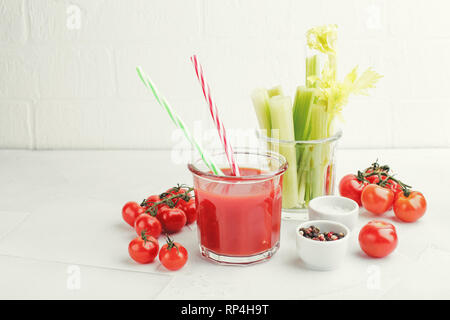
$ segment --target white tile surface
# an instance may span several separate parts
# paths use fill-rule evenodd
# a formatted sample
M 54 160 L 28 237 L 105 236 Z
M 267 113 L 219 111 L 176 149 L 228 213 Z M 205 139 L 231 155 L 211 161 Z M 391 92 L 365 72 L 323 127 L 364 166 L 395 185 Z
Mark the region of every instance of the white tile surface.
M 441 177 L 449 175 L 450 150 L 446 149 L 410 150 L 380 150 L 340 150 L 338 154 L 338 178 L 347 173 L 366 166 L 377 158 L 383 163 L 389 163 L 398 174 L 426 195 L 429 206 L 425 217 L 416 223 L 406 224 L 396 220 L 391 212 L 382 218 L 395 224 L 399 234 L 399 246 L 393 254 L 384 259 L 371 259 L 363 255 L 358 246 L 356 233 L 352 235 L 351 248 L 343 267 L 331 272 L 318 272 L 305 269 L 295 255 L 294 229 L 297 222 L 282 221 L 281 249 L 269 262 L 244 268 L 219 266 L 204 260 L 198 252 L 195 226 L 173 236 L 187 248 L 190 256 L 187 266 L 176 272 L 168 272 L 157 261 L 148 265 L 138 265 L 128 257 L 127 244 L 135 236 L 133 230 L 122 221 L 120 209 L 127 200 L 139 201 L 147 195 L 158 192 L 178 182 L 190 183 L 191 177 L 183 164 L 173 164 L 169 151 L 134 152 L 130 151 L 62 151 L 56 152 L 0 151 L 0 195 L 0 265 L 13 276 L 0 278 L 0 298 L 116 298 L 241 299 L 265 299 L 398 298 L 450 298 L 450 290 L 443 279 L 449 267 L 450 245 L 447 240 L 448 227 L 450 220 L 446 194 L 450 188 L 450 183 Z M 66 289 L 67 269 L 71 264 L 80 266 L 83 277 L 81 291 L 73 292 Z M 360 226 L 374 218 L 362 211 L 359 221 Z M 374 274 L 379 280 L 378 286 L 373 285 Z
M 29 212 L 22 212 L 4 211 L 0 211 L 0 217 L 1 221 L 0 226 L 0 239 L 6 237 L 9 233 L 14 232 L 17 227 L 29 216 Z
M 23 258 L 0 256 L 0 263 L 2 267 L 2 272 L 0 276 L 0 299 L 132 299 L 145 300 L 155 298 L 163 287 L 170 281 L 170 277 L 162 275 L 153 275 L 141 272 L 135 272 L 71 264 L 59 263 Z

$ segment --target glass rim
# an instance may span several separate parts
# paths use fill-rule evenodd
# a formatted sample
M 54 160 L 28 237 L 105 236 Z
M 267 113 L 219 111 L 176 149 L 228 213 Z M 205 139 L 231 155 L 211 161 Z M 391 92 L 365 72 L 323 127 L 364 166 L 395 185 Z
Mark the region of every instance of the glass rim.
M 288 162 L 284 156 L 276 152 L 268 150 L 266 151 L 261 151 L 257 149 L 251 148 L 236 148 L 233 153 L 236 154 L 241 154 L 254 155 L 264 157 L 266 157 L 268 160 L 273 159 L 279 162 L 278 168 L 267 173 L 255 175 L 240 176 L 224 175 L 217 175 L 209 171 L 204 171 L 198 168 L 194 163 L 199 162 L 203 162 L 201 157 L 199 157 L 193 161 L 189 162 L 187 166 L 190 171 L 194 174 L 200 177 L 205 178 L 211 179 L 215 181 L 252 181 L 252 180 L 256 181 L 267 180 L 283 174 L 287 170 L 288 166 Z M 209 156 L 225 155 L 225 151 L 219 151 L 211 154 Z
M 335 134 L 329 137 L 323 139 L 309 140 L 287 140 L 279 139 L 268 137 L 261 132 L 265 130 L 256 130 L 256 131 L 258 138 L 262 138 L 268 142 L 274 143 L 289 144 L 321 144 L 329 142 L 333 142 L 339 140 L 342 136 L 342 131 L 340 128 Z

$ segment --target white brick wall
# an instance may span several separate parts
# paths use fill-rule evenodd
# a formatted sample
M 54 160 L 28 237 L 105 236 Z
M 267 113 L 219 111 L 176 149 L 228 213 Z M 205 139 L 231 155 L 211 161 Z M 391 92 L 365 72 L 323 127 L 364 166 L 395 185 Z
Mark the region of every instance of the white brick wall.
M 24 18 L 26 14 L 23 0 L 2 0 L 0 3 L 0 43 L 5 44 L 24 44 L 27 38 L 26 25 L 26 21 Z
M 450 127 L 447 123 L 450 116 L 450 0 L 319 0 L 311 1 L 289 0 L 70 0 L 0 0 L 0 148 L 51 149 L 167 148 L 173 145 L 172 136 L 173 127 L 168 118 L 141 84 L 135 73 L 135 66 L 142 65 L 187 123 L 192 126 L 200 119 L 204 128 L 211 127 L 211 122 L 189 60 L 191 54 L 198 53 L 205 68 L 224 121 L 229 130 L 257 127 L 249 95 L 254 87 L 282 84 L 286 92 L 292 95 L 295 86 L 304 82 L 304 33 L 308 27 L 325 23 L 336 23 L 340 26 L 339 59 L 341 75 L 358 63 L 361 69 L 372 66 L 385 76 L 369 97 L 357 97 L 350 102 L 345 111 L 343 147 L 450 147 Z M 78 8 L 81 17 L 79 28 L 74 23 L 73 16 Z

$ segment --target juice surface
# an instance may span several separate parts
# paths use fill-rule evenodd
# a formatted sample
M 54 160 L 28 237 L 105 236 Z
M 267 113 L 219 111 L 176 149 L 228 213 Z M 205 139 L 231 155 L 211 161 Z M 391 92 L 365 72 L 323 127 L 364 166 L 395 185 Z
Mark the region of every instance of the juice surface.
M 195 189 L 198 214 L 198 229 L 201 245 L 217 254 L 235 256 L 248 256 L 258 254 L 270 249 L 279 241 L 281 214 L 281 177 L 277 176 L 268 180 L 257 182 L 253 181 L 249 183 L 243 179 L 240 183 L 232 184 L 206 180 L 200 177 L 195 177 Z M 242 176 L 262 174 L 261 170 L 249 168 L 240 168 Z M 230 171 L 229 169 L 222 169 L 227 176 Z

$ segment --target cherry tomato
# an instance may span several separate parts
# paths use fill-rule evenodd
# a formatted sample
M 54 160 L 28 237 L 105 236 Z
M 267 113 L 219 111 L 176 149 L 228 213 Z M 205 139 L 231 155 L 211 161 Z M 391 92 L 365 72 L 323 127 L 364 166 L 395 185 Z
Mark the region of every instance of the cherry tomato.
M 197 222 L 197 209 L 195 206 L 195 200 L 193 199 L 191 199 L 187 202 L 183 200 L 184 203 L 183 204 L 181 208 L 186 216 L 186 224 L 190 224 L 195 222 L 196 220 Z
M 325 194 L 327 195 L 331 194 L 331 187 L 332 171 L 332 167 L 333 166 L 329 165 L 327 167 L 326 179 L 325 186 Z
M 360 231 L 359 236 L 359 243 L 362 250 L 368 255 L 372 257 L 379 258 L 385 257 L 391 253 L 396 248 L 398 243 L 398 239 L 395 227 L 390 223 L 382 221 L 378 221 L 374 220 L 365 225 Z
M 396 182 L 390 179 L 389 179 L 385 187 L 386 187 L 392 190 L 393 191 L 395 195 L 397 195 L 402 192 L 402 187 Z
M 148 238 L 144 233 L 144 235 L 136 238 L 132 240 L 129 244 L 128 249 L 130 257 L 137 262 L 143 264 L 149 263 L 153 261 L 158 254 L 159 246 L 158 242 L 155 238 L 150 236 Z
M 145 235 L 155 237 L 153 238 L 158 238 L 160 235 L 162 230 L 162 226 L 159 220 L 149 214 L 145 213 L 142 214 L 136 218 L 135 223 L 135 230 L 138 235 L 141 235 L 143 231 L 145 231 Z
M 134 227 L 134 223 L 136 219 L 140 214 L 144 213 L 145 209 L 135 202 L 127 202 L 122 209 L 122 216 L 126 223 L 127 222 L 130 226 Z
M 145 209 L 148 210 L 153 204 L 162 200 L 159 195 L 150 195 L 146 200 L 146 205 Z M 169 208 L 168 204 L 162 203 L 156 206 L 156 217 L 161 223 L 160 214 L 161 210 L 164 208 Z
M 169 233 L 174 233 L 180 231 L 186 223 L 187 219 L 184 211 L 176 207 L 172 208 L 167 206 L 158 210 L 157 218 L 161 223 L 164 230 Z
M 186 263 L 188 258 L 188 253 L 186 249 L 180 244 L 176 242 L 174 242 L 168 237 L 167 244 L 163 245 L 159 253 L 159 259 L 163 266 L 172 271 L 178 270 L 183 267 Z
M 339 184 L 339 189 L 340 195 L 351 199 L 357 202 L 360 206 L 362 205 L 361 200 L 361 194 L 363 190 L 368 184 L 366 181 L 362 181 L 358 180 L 357 176 L 353 174 L 346 174 L 341 180 Z
M 188 190 L 185 188 L 178 187 L 175 187 L 168 189 L 166 192 L 161 194 L 160 197 L 164 198 L 175 195 L 183 194 Z M 175 205 L 176 204 L 182 199 L 178 198 L 172 199 L 172 201 Z
M 188 190 L 185 188 L 178 187 L 174 187 L 169 189 L 165 192 L 167 193 L 170 193 L 174 195 L 178 194 L 182 194 L 186 192 Z
M 402 191 L 402 189 L 400 185 L 398 183 L 391 179 L 389 179 L 384 186 L 384 188 L 386 188 L 392 190 L 394 193 L 396 195 Z M 371 176 L 366 178 L 368 179 L 371 184 L 378 184 L 378 183 L 380 180 L 378 177 L 379 176 Z M 385 181 L 387 178 L 388 177 L 382 176 L 381 180 Z
M 378 176 L 374 175 L 372 176 L 367 176 L 366 179 L 370 182 L 368 183 L 375 184 L 379 181 L 379 180 Z M 374 170 L 369 170 L 365 173 L 370 173 Z
M 160 199 L 159 195 L 152 195 L 148 197 L 145 202 L 146 202 L 145 208 L 147 209 L 151 207 L 154 203 L 161 201 L 161 197 Z M 163 204 L 161 204 L 157 206 L 159 207 Z
M 376 184 L 379 180 L 378 176 L 376 175 L 372 175 L 365 178 L 371 183 L 372 183 Z M 387 174 L 389 173 L 389 170 L 385 168 L 384 169 L 378 166 L 377 167 L 377 171 L 383 172 Z M 373 168 L 369 168 L 364 171 L 365 174 L 369 174 L 374 172 L 374 170 Z M 386 177 L 382 176 L 382 178 L 384 181 Z
M 383 214 L 391 208 L 393 203 L 394 197 L 394 192 L 391 190 L 380 186 L 375 184 L 370 184 L 365 187 L 361 194 L 361 202 L 365 209 L 374 214 L 379 215 Z
M 396 182 L 391 179 L 389 179 L 386 183 L 386 184 L 382 186 L 382 187 L 393 191 L 394 195 L 394 199 L 402 190 L 401 186 Z M 377 177 L 376 176 L 373 183 L 376 184 L 379 182 L 379 178 Z M 388 178 L 383 176 L 382 175 L 382 180 L 384 181 Z M 388 211 L 392 209 L 393 202 L 392 205 L 388 208 L 387 212 Z
M 177 204 L 177 207 L 182 210 L 183 210 L 186 216 L 187 220 L 186 224 L 188 225 L 196 221 L 197 219 L 197 214 L 196 209 L 195 200 L 191 198 L 188 202 L 185 201 L 181 199 Z
M 414 222 L 421 218 L 424 214 L 427 207 L 427 203 L 423 194 L 417 191 L 413 191 L 407 196 L 402 192 L 398 194 L 394 202 L 393 206 L 395 215 L 401 220 L 407 222 Z

